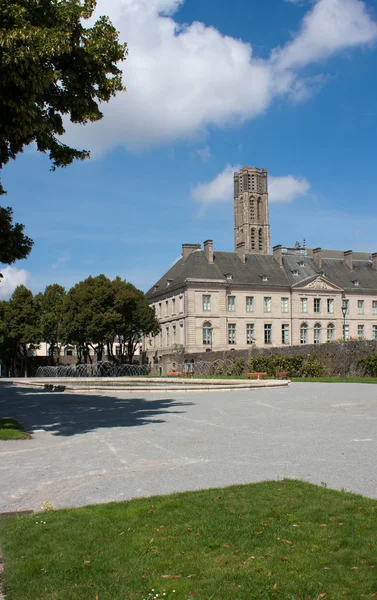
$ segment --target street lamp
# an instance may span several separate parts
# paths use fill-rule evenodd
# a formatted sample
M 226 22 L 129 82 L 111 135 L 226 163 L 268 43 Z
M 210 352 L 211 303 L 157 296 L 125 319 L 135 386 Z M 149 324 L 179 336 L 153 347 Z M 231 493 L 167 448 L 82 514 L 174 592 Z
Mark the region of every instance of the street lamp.
M 343 316 L 343 369 L 343 375 L 345 378 L 346 374 L 346 317 L 348 310 L 348 302 L 344 297 L 342 303 L 342 308 L 341 308 Z

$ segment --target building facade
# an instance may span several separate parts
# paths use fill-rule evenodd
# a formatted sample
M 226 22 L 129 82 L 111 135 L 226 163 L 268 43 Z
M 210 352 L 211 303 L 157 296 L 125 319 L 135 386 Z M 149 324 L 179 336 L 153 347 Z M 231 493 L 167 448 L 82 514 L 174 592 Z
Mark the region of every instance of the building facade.
M 344 339 L 377 339 L 377 254 L 345 252 L 334 250 L 311 249 L 297 244 L 293 249 L 276 245 L 270 255 L 270 233 L 268 211 L 267 171 L 245 167 L 235 175 L 234 216 L 235 252 L 215 251 L 212 240 L 205 241 L 203 247 L 199 244 L 183 244 L 181 257 L 147 294 L 161 324 L 161 334 L 144 340 L 144 349 L 150 359 L 157 360 L 164 354 L 179 350 L 187 352 L 203 352 L 213 350 L 246 349 L 255 344 L 259 347 L 324 343 Z M 342 311 L 342 304 L 345 299 L 348 307 L 345 322 Z

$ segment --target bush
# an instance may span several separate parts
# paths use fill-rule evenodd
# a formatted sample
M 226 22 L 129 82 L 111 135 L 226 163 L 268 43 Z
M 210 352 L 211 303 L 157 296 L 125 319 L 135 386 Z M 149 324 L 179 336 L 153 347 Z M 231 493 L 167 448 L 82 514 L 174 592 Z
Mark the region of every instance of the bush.
M 376 377 L 377 377 L 377 353 L 372 353 L 368 355 L 359 360 L 358 365 L 362 366 L 364 369 L 364 374 L 369 376 Z
M 288 371 L 291 377 L 318 377 L 323 375 L 323 367 L 319 359 L 314 356 L 316 355 L 310 355 L 307 357 L 299 355 L 288 356 L 278 355 L 279 356 L 262 357 L 252 357 L 249 361 L 248 366 L 248 370 L 254 372 L 266 372 L 271 377 L 273 377 L 277 371 Z

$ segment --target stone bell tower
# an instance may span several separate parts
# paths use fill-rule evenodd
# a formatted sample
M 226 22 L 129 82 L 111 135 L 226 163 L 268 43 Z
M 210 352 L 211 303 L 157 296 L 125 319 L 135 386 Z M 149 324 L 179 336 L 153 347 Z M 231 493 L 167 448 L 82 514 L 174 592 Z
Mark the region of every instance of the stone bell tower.
M 234 223 L 235 251 L 240 255 L 244 255 L 249 253 L 264 254 L 270 254 L 270 227 L 269 222 L 268 199 L 267 170 L 265 169 L 251 168 L 246 166 L 234 174 Z

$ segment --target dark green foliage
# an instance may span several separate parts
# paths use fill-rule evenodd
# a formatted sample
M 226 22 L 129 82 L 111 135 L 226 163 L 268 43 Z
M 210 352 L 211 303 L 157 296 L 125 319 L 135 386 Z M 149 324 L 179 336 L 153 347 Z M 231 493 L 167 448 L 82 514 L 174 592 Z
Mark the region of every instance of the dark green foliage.
M 372 353 L 359 360 L 359 366 L 363 367 L 364 371 L 365 374 L 373 377 L 377 377 L 377 353 Z
M 7 264 L 11 264 L 18 260 L 26 258 L 30 252 L 34 242 L 28 237 L 24 235 L 24 225 L 17 223 L 13 224 L 13 210 L 9 207 L 6 208 L 0 207 L 0 263 Z
M 226 362 L 220 361 L 214 363 L 211 375 L 219 377 L 223 377 L 224 376 L 229 377 L 234 376 L 238 377 L 246 374 L 246 363 L 244 359 L 238 357 L 231 360 L 230 363 L 227 360 Z
M 281 355 L 264 357 L 266 356 L 253 357 L 249 360 L 248 367 L 249 371 L 254 372 L 266 372 L 270 377 L 274 377 L 277 371 L 288 371 L 291 377 L 320 377 L 323 373 L 323 368 L 318 358 L 314 355 L 305 356 L 299 355 L 287 356 Z
M 69 165 L 75 159 L 86 159 L 90 152 L 69 147 L 58 139 L 64 134 L 63 116 L 68 115 L 72 123 L 85 123 L 102 119 L 99 102 L 106 102 L 119 91 L 123 90 L 122 74 L 117 63 L 124 60 L 127 53 L 126 45 L 119 43 L 118 33 L 107 17 L 102 17 L 91 27 L 86 27 L 84 20 L 91 16 L 96 5 L 95 0 L 1 0 L 0 19 L 0 171 L 9 160 L 14 158 L 27 145 L 35 141 L 38 152 L 49 153 L 53 169 Z M 0 182 L 0 194 L 4 192 Z
M 176 600 L 365 600 L 376 597 L 377 500 L 315 486 L 304 482 L 283 480 L 133 500 L 126 502 L 92 506 L 78 509 L 52 510 L 43 514 L 0 519 L 0 541 L 5 563 L 5 595 L 11 600 L 139 600 L 149 598 Z
M 36 301 L 38 305 L 42 340 L 49 344 L 50 360 L 52 366 L 55 362 L 55 358 L 59 360 L 60 347 L 63 337 L 63 310 L 66 293 L 64 288 L 58 284 L 53 284 L 46 287 L 45 291 L 36 296 Z

